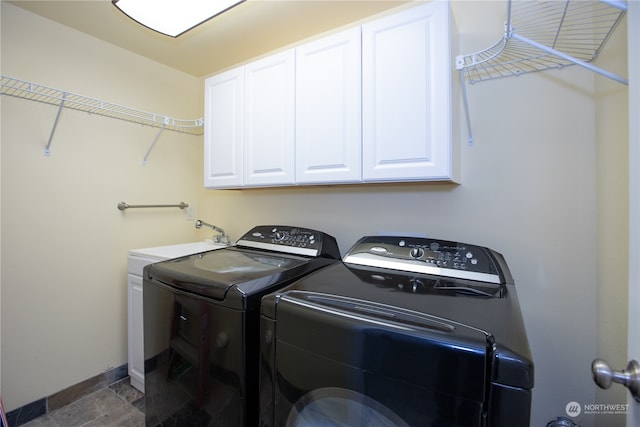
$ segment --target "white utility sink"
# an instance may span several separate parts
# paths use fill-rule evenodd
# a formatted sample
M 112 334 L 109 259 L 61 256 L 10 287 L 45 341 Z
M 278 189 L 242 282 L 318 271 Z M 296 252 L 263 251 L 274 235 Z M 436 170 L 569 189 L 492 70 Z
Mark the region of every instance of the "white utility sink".
M 142 270 L 144 266 L 153 262 L 161 261 L 180 257 L 197 253 L 223 248 L 227 246 L 223 244 L 215 243 L 211 240 L 180 244 L 164 246 L 136 249 L 130 250 L 128 254 L 129 255 L 128 270 L 130 274 L 134 274 L 142 276 Z
M 175 258 L 196 253 L 222 248 L 226 246 L 225 244 L 215 243 L 211 240 L 202 241 L 180 244 L 147 248 L 130 250 L 129 255 L 139 256 L 147 258 L 158 258 L 158 260 Z

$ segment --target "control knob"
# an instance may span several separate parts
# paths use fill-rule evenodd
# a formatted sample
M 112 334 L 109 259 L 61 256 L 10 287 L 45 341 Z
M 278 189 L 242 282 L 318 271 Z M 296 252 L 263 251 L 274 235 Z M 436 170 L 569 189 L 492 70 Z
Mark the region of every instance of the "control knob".
M 410 256 L 416 259 L 420 258 L 424 255 L 424 251 L 423 249 L 418 247 L 415 247 L 410 250 Z
M 425 288 L 425 284 L 419 279 L 415 278 L 412 278 L 410 281 L 412 285 L 411 288 L 411 289 L 413 293 L 417 293 L 423 289 Z

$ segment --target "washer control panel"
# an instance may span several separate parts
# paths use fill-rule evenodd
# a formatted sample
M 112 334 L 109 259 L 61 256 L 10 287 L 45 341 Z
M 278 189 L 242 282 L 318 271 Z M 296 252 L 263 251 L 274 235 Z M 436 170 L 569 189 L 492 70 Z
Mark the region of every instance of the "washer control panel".
M 370 236 L 361 238 L 342 259 L 346 263 L 428 274 L 446 277 L 460 278 L 495 283 L 502 283 L 500 268 L 495 260 L 493 250 L 484 247 L 458 242 L 424 238 L 385 236 Z
M 340 259 L 340 255 L 338 249 L 335 239 L 331 236 L 316 230 L 298 227 L 273 225 L 263 225 L 255 227 L 239 239 L 235 245 L 308 256 L 314 257 L 319 256 L 326 256 L 331 258 Z

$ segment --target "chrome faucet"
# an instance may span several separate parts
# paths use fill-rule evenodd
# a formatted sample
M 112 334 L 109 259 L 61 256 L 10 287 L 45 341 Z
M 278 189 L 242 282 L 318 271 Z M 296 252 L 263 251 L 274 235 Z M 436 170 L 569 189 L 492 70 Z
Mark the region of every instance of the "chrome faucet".
M 213 236 L 213 241 L 216 243 L 229 244 L 229 240 L 223 229 L 214 225 L 204 222 L 198 219 L 195 224 L 195 228 L 200 229 L 205 226 L 210 228 L 219 234 Z

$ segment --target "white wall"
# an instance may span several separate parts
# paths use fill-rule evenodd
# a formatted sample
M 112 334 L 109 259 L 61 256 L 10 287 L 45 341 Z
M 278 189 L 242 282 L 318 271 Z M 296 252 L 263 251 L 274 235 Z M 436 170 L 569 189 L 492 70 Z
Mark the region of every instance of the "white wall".
M 161 135 L 144 168 L 141 161 L 158 130 L 149 127 L 64 109 L 52 142 L 50 158 L 43 154 L 57 111 L 55 107 L 26 100 L 2 96 L 2 107 L 2 308 L 2 396 L 7 412 L 126 362 L 126 258 L 128 249 L 199 240 L 194 226 L 179 209 L 133 210 L 122 212 L 115 208 L 120 200 L 131 204 L 195 202 L 202 183 L 202 137 L 166 131 Z M 143 110 L 185 119 L 201 117 L 202 81 L 43 19 L 2 1 L 2 74 Z
M 597 357 L 609 362 L 612 368 L 619 370 L 627 366 L 627 323 L 628 279 L 629 215 L 629 160 L 628 114 L 622 106 L 628 105 L 628 91 L 627 86 L 598 75 L 596 79 L 596 137 L 598 229 L 597 244 L 598 269 L 597 274 Z M 608 70 L 627 77 L 627 28 L 626 19 L 614 34 L 598 62 L 605 63 Z M 597 387 L 596 402 L 601 403 L 621 404 L 627 402 L 628 390 L 617 384 L 606 391 Z M 618 417 L 613 424 L 609 415 L 600 415 L 596 421 L 596 425 L 624 425 Z

